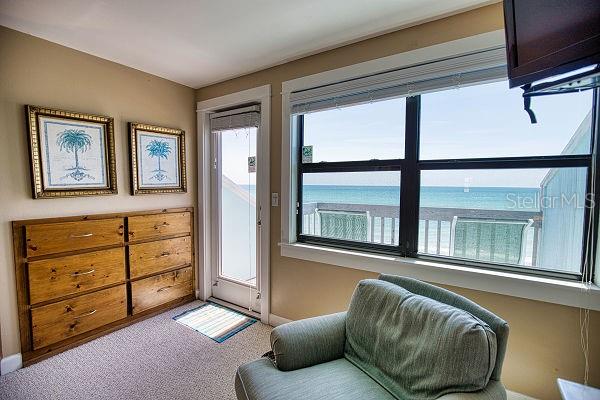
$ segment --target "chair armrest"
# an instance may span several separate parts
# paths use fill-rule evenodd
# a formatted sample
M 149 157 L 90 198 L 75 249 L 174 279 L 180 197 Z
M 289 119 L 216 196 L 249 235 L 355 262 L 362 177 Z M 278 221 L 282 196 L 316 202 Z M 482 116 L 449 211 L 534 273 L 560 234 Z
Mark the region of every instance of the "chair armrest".
M 274 355 L 277 368 L 283 371 L 290 371 L 334 360 L 343 357 L 345 340 L 345 328 L 346 312 L 338 313 L 290 322 L 274 328 L 270 337 L 271 345 Z
M 507 394 L 505 389 L 502 383 L 498 381 L 494 380 L 490 380 L 487 386 L 483 389 L 479 391 L 475 392 L 454 393 L 443 395 L 436 400 L 507 400 Z

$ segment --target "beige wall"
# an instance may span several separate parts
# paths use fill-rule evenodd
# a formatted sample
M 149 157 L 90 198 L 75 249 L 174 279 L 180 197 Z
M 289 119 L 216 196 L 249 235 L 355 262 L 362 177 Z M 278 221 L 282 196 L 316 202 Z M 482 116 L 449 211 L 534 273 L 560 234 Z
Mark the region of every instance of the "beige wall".
M 186 206 L 193 206 L 196 202 L 196 132 L 194 90 L 179 84 L 18 32 L 0 26 L 0 319 L 2 338 L 2 353 L 6 356 L 20 352 L 10 221 L 22 219 Z M 27 143 L 24 114 L 24 104 L 29 104 L 111 116 L 115 119 L 115 130 L 118 195 L 82 198 L 33 200 L 31 197 Z M 133 196 L 129 194 L 128 142 L 127 121 L 135 121 L 180 128 L 186 131 L 188 186 L 188 194 Z
M 11 244 L 10 221 L 20 219 L 196 205 L 196 175 L 194 91 L 181 85 L 39 39 L 0 27 L 0 314 L 2 350 L 5 356 L 19 352 L 15 290 Z M 119 193 L 115 196 L 54 200 L 32 200 L 29 185 L 26 133 L 23 112 L 25 103 L 114 116 Z M 579 309 L 459 288 L 450 288 L 474 300 L 506 319 L 512 327 L 503 379 L 509 388 L 543 399 L 559 399 L 554 379 L 559 376 L 577 380 L 583 379 L 583 360 L 579 344 Z M 271 141 L 271 191 L 280 191 L 281 114 L 280 90 L 282 81 L 389 55 L 502 28 L 501 5 L 493 5 L 456 16 L 382 36 L 255 73 L 196 91 L 196 100 L 203 100 L 265 84 L 272 84 Z M 271 214 L 271 272 L 271 307 L 274 314 L 291 319 L 344 310 L 357 280 L 375 275 L 361 271 L 281 257 L 277 244 L 280 233 L 280 208 L 273 208 Z M 138 121 L 181 128 L 187 132 L 188 194 L 132 197 L 128 193 L 127 121 Z M 600 312 L 591 312 L 591 383 L 600 387 Z
M 464 289 L 450 288 L 474 300 L 506 319 L 512 325 L 503 378 L 510 389 L 543 399 L 559 399 L 555 381 L 558 376 L 581 381 L 583 374 L 583 359 L 579 344 L 579 309 Z M 501 4 L 497 4 L 459 15 L 396 32 L 302 59 L 198 90 L 196 100 L 203 100 L 266 84 L 272 84 L 271 137 L 271 192 L 280 192 L 281 140 L 281 82 L 287 80 L 364 61 L 503 28 Z M 282 317 L 296 319 L 345 309 L 357 280 L 376 275 L 361 271 L 281 257 L 277 243 L 280 238 L 280 208 L 271 208 L 271 312 Z M 593 385 L 600 386 L 600 313 L 594 311 L 591 315 L 591 376 Z

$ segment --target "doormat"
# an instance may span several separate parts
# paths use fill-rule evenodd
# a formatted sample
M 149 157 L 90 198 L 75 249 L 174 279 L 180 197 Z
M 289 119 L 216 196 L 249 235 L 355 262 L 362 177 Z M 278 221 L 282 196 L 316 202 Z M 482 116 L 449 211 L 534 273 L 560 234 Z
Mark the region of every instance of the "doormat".
M 173 317 L 173 320 L 186 326 L 220 343 L 253 324 L 258 320 L 247 316 L 241 313 L 213 303 L 207 303 L 195 308 Z

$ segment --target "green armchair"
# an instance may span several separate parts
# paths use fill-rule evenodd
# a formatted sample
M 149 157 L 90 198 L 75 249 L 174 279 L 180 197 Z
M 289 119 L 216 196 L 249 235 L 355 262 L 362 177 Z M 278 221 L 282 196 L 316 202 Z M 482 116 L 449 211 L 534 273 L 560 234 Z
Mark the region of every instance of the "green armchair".
M 506 400 L 506 392 L 500 378 L 508 335 L 508 324 L 490 312 L 467 299 L 449 291 L 414 279 L 382 274 L 378 280 L 362 280 L 355 291 L 348 311 L 340 313 L 291 322 L 275 328 L 270 336 L 274 360 L 263 358 L 241 366 L 236 373 L 235 387 L 238 400 L 360 399 L 365 400 L 408 399 L 477 400 Z

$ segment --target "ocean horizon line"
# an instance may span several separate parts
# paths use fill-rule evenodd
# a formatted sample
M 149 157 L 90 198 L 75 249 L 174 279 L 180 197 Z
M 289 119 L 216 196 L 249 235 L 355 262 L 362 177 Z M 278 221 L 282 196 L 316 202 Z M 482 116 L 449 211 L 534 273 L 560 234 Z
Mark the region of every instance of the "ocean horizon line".
M 500 189 L 504 190 L 509 189 L 517 189 L 538 190 L 541 188 L 539 187 L 521 186 L 517 187 L 513 186 L 481 186 L 465 185 L 459 186 L 437 185 L 422 185 L 421 188 L 441 188 L 454 189 L 458 188 L 463 189 Z M 359 184 L 361 185 L 353 184 L 304 184 L 303 187 L 362 187 L 385 188 L 400 188 L 400 185 L 381 185 Z M 237 184 L 244 187 L 254 187 L 257 185 Z

